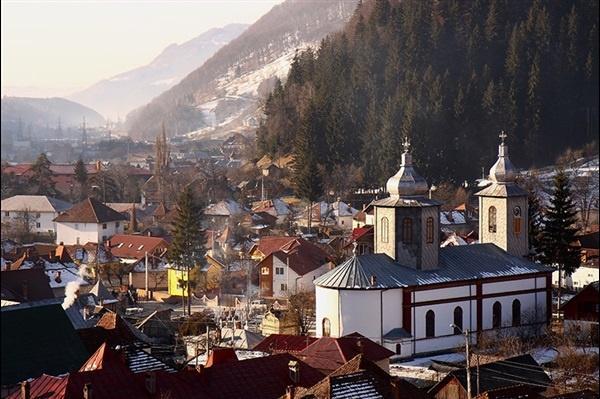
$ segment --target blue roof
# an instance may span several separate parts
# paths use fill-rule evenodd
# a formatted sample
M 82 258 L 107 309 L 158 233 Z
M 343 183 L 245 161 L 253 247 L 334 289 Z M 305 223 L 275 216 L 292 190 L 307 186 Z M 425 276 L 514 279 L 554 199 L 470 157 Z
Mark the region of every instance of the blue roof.
M 494 244 L 487 243 L 470 245 L 445 247 L 439 249 L 439 267 L 434 270 L 422 271 L 401 265 L 385 254 L 373 254 L 354 256 L 321 277 L 315 279 L 314 284 L 321 287 L 344 289 L 380 289 L 397 288 L 497 277 L 536 273 L 551 272 L 553 268 L 527 260 L 527 259 L 509 254 Z

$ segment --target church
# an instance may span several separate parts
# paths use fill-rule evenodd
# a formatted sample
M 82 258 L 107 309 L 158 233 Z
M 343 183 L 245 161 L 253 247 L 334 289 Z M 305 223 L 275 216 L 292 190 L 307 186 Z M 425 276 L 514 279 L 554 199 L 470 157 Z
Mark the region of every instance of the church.
M 402 357 L 445 351 L 465 345 L 462 331 L 469 329 L 471 342 L 475 344 L 481 333 L 506 335 L 538 332 L 550 322 L 552 292 L 551 280 L 552 268 L 528 260 L 528 211 L 527 192 L 516 184 L 516 170 L 509 159 L 503 133 L 497 161 L 489 171 L 492 184 L 475 193 L 479 199 L 479 243 L 475 244 L 440 248 L 440 202 L 428 198 L 428 184 L 414 169 L 409 144 L 405 143 L 400 170 L 387 181 L 388 198 L 374 201 L 374 253 L 354 256 L 314 281 L 316 288 L 316 335 L 336 337 L 357 332 L 389 348 Z

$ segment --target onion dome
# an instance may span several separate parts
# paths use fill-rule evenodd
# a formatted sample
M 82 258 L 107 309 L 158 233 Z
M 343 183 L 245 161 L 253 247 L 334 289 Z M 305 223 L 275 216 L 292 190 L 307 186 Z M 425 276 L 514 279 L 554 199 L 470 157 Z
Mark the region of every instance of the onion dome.
M 499 136 L 501 139 L 501 143 L 499 146 L 498 159 L 495 164 L 491 168 L 489 174 L 490 179 L 494 182 L 501 184 L 514 183 L 517 173 L 515 168 L 508 157 L 508 147 L 505 143 L 506 134 L 503 130 Z
M 387 190 L 392 198 L 425 196 L 428 192 L 428 186 L 426 180 L 415 171 L 412 162 L 412 156 L 409 150 L 410 145 L 407 139 L 404 143 L 404 151 L 402 155 L 402 161 L 400 169 L 395 175 L 388 179 L 386 186 Z

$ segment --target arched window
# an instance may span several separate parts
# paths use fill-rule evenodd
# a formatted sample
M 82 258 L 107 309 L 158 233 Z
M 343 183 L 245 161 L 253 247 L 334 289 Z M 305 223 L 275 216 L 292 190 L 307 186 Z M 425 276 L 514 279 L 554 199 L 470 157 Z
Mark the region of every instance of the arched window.
M 389 227 L 389 223 L 388 218 L 384 217 L 381 220 L 381 242 L 386 243 L 388 242 Z
M 435 337 L 435 314 L 432 310 L 428 310 L 426 314 L 426 338 Z
M 412 219 L 408 218 L 404 218 L 402 224 L 402 229 L 403 233 L 402 238 L 403 243 L 408 244 L 412 243 Z
M 328 318 L 324 318 L 322 322 L 322 336 L 327 337 L 329 337 L 331 332 L 330 330 L 331 330 L 330 320 Z
M 512 325 L 515 326 L 520 326 L 521 324 L 521 304 L 519 300 L 515 299 L 512 304 Z
M 501 302 L 495 302 L 493 305 L 493 317 L 492 324 L 493 328 L 500 328 L 502 324 L 502 307 L 500 303 Z
M 513 209 L 513 230 L 515 235 L 519 235 L 521 232 L 521 223 L 522 219 L 521 208 L 518 206 Z
M 461 334 L 461 331 L 463 327 L 463 312 L 462 308 L 459 306 L 454 309 L 454 319 L 453 324 L 455 325 L 454 330 L 454 334 Z
M 434 242 L 434 222 L 433 217 L 428 217 L 426 223 L 426 242 L 430 244 Z
M 489 232 L 494 233 L 496 232 L 496 224 L 497 226 L 496 220 L 497 212 L 495 207 L 491 206 L 488 211 L 488 228 Z

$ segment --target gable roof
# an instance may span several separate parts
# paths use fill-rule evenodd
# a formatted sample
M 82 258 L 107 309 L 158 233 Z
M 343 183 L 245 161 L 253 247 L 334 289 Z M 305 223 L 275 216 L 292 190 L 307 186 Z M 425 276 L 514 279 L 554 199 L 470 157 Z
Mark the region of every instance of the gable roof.
M 1 317 L 1 385 L 11 384 L 46 373 L 56 375 L 75 370 L 84 362 L 88 355 L 81 341 L 60 304 L 52 304 L 40 306 L 12 309 L 8 307 L 3 307 L 0 313 Z
M 1 201 L 1 209 L 3 212 L 8 211 L 22 211 L 27 210 L 31 212 L 49 212 L 56 213 L 66 211 L 72 207 L 71 203 L 52 197 L 37 195 L 17 195 L 5 199 Z
M 54 294 L 50 286 L 50 281 L 43 268 L 33 268 L 29 269 L 24 269 L 5 271 L 1 272 L 0 284 L 2 288 L 2 293 L 12 293 L 17 301 L 21 302 L 32 301 L 54 298 Z
M 168 246 L 168 242 L 164 238 L 133 234 L 118 234 L 110 237 L 110 250 L 113 255 L 120 258 L 139 259 L 144 258 L 146 252 L 153 254 L 160 248 L 165 248 Z
M 375 362 L 388 358 L 395 353 L 358 333 L 354 333 L 338 338 L 326 337 L 322 337 L 317 340 L 300 352 L 299 357 L 311 366 L 323 371 L 331 371 L 335 370 L 356 356 L 361 354 L 370 361 Z
M 551 380 L 540 365 L 535 361 L 531 355 L 526 354 L 478 366 L 479 370 L 477 373 L 477 367 L 471 367 L 469 371 L 471 375 L 471 385 L 479 379 L 480 388 L 482 393 L 489 391 L 518 386 L 534 387 L 536 391 L 542 391 L 551 385 Z M 444 379 L 432 387 L 428 392 L 433 395 L 438 392 L 451 380 L 456 379 L 465 390 L 467 386 L 466 378 L 467 376 L 465 369 L 461 368 L 450 372 Z
M 88 198 L 80 202 L 67 211 L 61 214 L 54 219 L 55 222 L 80 223 L 104 223 L 114 221 L 120 221 L 127 220 L 125 216 L 93 198 Z
M 456 281 L 536 273 L 544 273 L 553 272 L 553 268 L 532 262 L 524 258 L 509 254 L 494 244 L 487 243 L 461 246 L 449 246 L 439 249 L 439 267 L 434 270 L 422 271 L 401 265 L 385 254 L 372 254 L 353 256 L 334 269 L 315 280 L 313 284 L 323 287 L 343 289 L 372 289 L 395 288 L 433 284 Z M 375 284 L 371 285 L 371 276 L 375 277 Z
M 296 239 L 296 237 L 280 236 L 263 236 L 258 243 L 253 246 L 250 251 L 251 255 L 256 253 L 258 250 L 265 258 L 268 256 L 290 242 Z
M 284 263 L 289 264 L 289 267 L 300 276 L 304 275 L 319 268 L 320 267 L 331 260 L 329 254 L 319 247 L 312 243 L 300 238 L 294 240 L 287 243 L 278 250 L 269 255 L 279 259 Z
M 268 353 L 280 353 L 282 352 L 295 354 L 300 352 L 318 339 L 314 337 L 282 334 L 271 334 L 265 338 L 252 349 Z

